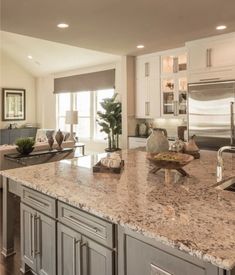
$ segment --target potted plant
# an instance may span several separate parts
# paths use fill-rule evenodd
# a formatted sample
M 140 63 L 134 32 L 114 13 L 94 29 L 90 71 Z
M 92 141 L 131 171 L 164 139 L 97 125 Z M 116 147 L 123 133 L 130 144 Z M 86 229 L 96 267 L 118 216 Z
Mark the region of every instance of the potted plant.
M 101 111 L 97 112 L 97 114 L 99 118 L 97 121 L 100 126 L 101 126 L 101 130 L 100 131 L 105 133 L 107 134 L 108 144 L 108 148 L 104 149 L 108 152 L 112 152 L 115 151 L 120 150 L 119 145 L 119 136 L 122 132 L 122 124 L 121 107 L 121 103 L 118 101 L 116 101 L 117 93 L 115 93 L 112 98 L 105 98 L 100 104 L 104 110 L 102 113 Z
M 16 144 L 17 146 L 16 150 L 21 154 L 23 155 L 27 155 L 31 153 L 34 149 L 34 147 L 33 147 L 35 143 L 35 142 L 33 138 L 20 138 L 16 140 Z

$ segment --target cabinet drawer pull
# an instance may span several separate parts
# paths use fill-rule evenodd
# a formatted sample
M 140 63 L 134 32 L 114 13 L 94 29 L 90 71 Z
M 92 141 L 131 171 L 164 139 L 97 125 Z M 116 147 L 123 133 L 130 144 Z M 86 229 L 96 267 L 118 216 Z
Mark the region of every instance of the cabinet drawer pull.
M 73 221 L 80 225 L 80 226 L 88 228 L 88 229 L 93 231 L 93 232 L 97 233 L 101 230 L 99 228 L 91 226 L 88 224 L 83 223 L 85 222 L 80 222 L 77 218 L 71 215 L 70 214 L 68 218 Z
M 200 81 L 207 81 L 216 80 L 220 80 L 219 76 L 218 78 L 210 78 L 200 79 Z
M 145 116 L 149 116 L 150 114 L 150 102 L 145 102 Z
M 34 219 L 35 221 L 35 255 L 41 254 L 40 253 L 41 244 L 42 238 L 40 228 L 41 228 L 40 225 L 40 216 L 36 216 L 38 215 L 36 214 Z
M 49 207 L 49 204 L 43 202 L 38 199 L 35 198 L 29 195 L 28 198 L 29 199 L 33 201 L 35 203 L 41 206 L 42 207 Z
M 206 51 L 206 67 L 208 67 L 208 68 L 212 66 L 211 56 L 212 50 L 212 48 L 208 48 Z
M 82 242 L 81 245 L 81 247 L 86 246 L 87 246 L 87 242 Z
M 35 238 L 36 240 L 35 231 L 35 215 L 32 215 L 32 250 L 31 254 L 32 252 L 32 257 L 35 258 L 35 241 L 36 243 Z
M 30 214 L 30 218 L 29 229 L 29 233 L 30 231 L 29 236 L 30 250 L 30 254 L 32 258 L 33 256 L 33 216 L 34 215 Z
M 81 249 L 83 246 L 87 246 L 87 242 L 81 242 L 81 240 L 77 240 L 76 238 L 73 238 L 73 274 L 76 275 L 81 275 L 82 271 L 82 253 Z M 78 274 L 77 271 L 77 266 L 76 262 L 78 258 L 79 260 Z M 77 244 L 79 245 L 79 249 L 77 251 Z M 77 254 L 78 251 L 78 256 Z
M 145 65 L 145 77 L 148 77 L 150 72 L 149 71 L 149 62 L 146 62 Z
M 80 243 L 80 240 L 76 240 L 76 238 L 73 238 L 73 275 L 76 275 L 77 271 L 76 273 L 77 266 L 76 263 L 77 257 L 76 253 L 77 255 L 77 248 L 76 250 L 77 244 L 78 243 Z M 79 266 L 81 265 L 80 256 L 79 254 L 79 259 L 80 263 L 79 261 Z M 80 275 L 80 271 L 79 274 Z M 79 252 L 80 254 L 80 251 Z
M 149 274 L 154 275 L 174 275 L 164 270 L 153 264 L 149 265 L 151 266 L 151 273 Z

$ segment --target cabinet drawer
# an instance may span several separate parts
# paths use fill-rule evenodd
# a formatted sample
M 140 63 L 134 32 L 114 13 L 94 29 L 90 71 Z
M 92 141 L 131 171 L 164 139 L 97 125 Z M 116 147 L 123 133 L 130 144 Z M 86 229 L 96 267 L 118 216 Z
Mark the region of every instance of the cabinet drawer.
M 114 243 L 113 236 L 114 225 L 101 219 L 95 217 L 89 214 L 61 202 L 58 202 L 58 218 L 60 222 L 95 240 L 100 243 L 109 247 L 112 248 L 114 247 Z
M 55 199 L 52 198 L 48 196 L 33 190 L 24 186 L 22 188 L 22 201 L 26 204 L 35 209 L 47 215 L 55 218 L 56 216 L 56 206 Z
M 200 266 L 178 257 L 156 248 L 132 237 L 128 236 L 126 238 L 126 264 L 127 262 L 126 270 L 127 270 L 126 274 L 129 275 L 144 275 L 142 274 L 149 275 L 202 275 L 217 274 L 217 269 L 218 268 L 214 267 L 211 273 L 207 272 L 206 267 Z

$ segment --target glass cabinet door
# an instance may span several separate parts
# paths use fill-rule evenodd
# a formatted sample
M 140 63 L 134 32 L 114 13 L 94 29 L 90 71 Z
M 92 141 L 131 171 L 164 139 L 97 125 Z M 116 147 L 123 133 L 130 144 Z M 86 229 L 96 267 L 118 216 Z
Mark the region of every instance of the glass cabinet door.
M 162 57 L 162 72 L 165 73 L 173 73 L 174 61 L 174 57 L 172 56 L 166 56 Z
M 187 70 L 187 54 L 185 53 L 186 54 L 179 55 L 178 58 L 178 72 L 185 71 Z
M 162 72 L 163 74 L 176 73 L 187 70 L 187 54 L 185 53 L 182 54 L 177 56 L 163 56 L 162 59 Z
M 163 104 L 163 114 L 165 115 L 170 114 L 174 114 L 174 109 L 175 91 L 175 82 L 173 78 L 171 79 L 163 79 L 162 82 L 162 86 Z
M 182 77 L 178 79 L 178 110 L 179 114 L 183 114 L 182 115 L 187 113 L 187 79 L 186 77 Z

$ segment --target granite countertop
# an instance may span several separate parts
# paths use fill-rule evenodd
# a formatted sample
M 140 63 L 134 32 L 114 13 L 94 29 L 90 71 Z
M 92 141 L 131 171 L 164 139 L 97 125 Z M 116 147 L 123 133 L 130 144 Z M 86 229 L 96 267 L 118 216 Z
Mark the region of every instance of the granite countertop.
M 225 269 L 232 269 L 235 265 L 235 193 L 215 189 L 216 179 L 216 153 L 211 151 L 201 151 L 201 160 L 195 160 L 184 168 L 191 176 L 184 178 L 175 172 L 174 183 L 164 184 L 164 172 L 160 171 L 156 175 L 149 172 L 152 166 L 146 158 L 146 152 L 134 150 L 122 151 L 122 157 L 125 161 L 125 169 L 120 175 L 112 174 L 93 174 L 91 167 L 98 160 L 98 156 L 90 156 L 74 159 L 9 170 L 0 172 L 2 175 L 8 177 L 34 189 L 49 195 L 107 220 L 121 225 L 175 248 Z M 226 166 L 225 177 L 235 175 L 235 162 L 231 154 L 224 154 Z

